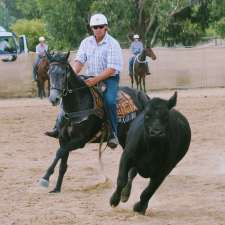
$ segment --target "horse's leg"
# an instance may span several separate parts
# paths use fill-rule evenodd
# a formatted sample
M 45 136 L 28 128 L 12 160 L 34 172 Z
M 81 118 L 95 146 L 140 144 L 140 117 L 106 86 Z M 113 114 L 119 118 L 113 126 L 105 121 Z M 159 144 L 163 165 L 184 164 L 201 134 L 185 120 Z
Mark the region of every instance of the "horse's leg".
M 146 82 L 145 81 L 146 77 L 144 75 L 142 79 L 143 80 L 144 92 L 146 92 Z
M 131 81 L 131 85 L 133 89 L 133 87 L 134 79 L 132 74 L 130 74 Z
M 137 89 L 139 89 L 138 76 L 137 74 L 134 74 L 136 85 Z
M 59 148 L 57 152 L 54 160 L 50 167 L 48 168 L 46 173 L 42 178 L 39 183 L 41 186 L 48 187 L 49 183 L 49 179 L 50 177 L 54 172 L 54 170 L 60 158 L 64 160 L 62 166 L 63 167 L 60 173 L 61 175 L 66 172 L 62 172 L 65 170 L 65 166 L 64 166 L 66 162 L 68 157 L 67 154 L 69 154 L 69 151 L 78 149 L 84 147 L 84 146 L 87 141 L 83 138 L 77 138 L 79 139 L 74 139 L 70 141 L 64 146 Z M 60 181 L 61 183 L 60 179 L 64 178 L 63 177 L 63 176 L 59 178 L 59 183 Z M 60 142 L 62 143 L 62 139 Z M 57 188 L 57 185 L 56 186 Z
M 133 179 L 136 177 L 137 173 L 137 172 L 136 168 L 131 168 L 128 175 L 128 181 L 126 185 L 123 189 L 121 195 L 121 201 L 123 202 L 127 202 L 130 196 L 132 185 Z
M 48 98 L 50 95 L 50 79 L 47 79 L 48 85 Z
M 45 97 L 45 92 L 44 81 L 42 80 L 40 81 L 41 91 L 41 95 L 42 97 L 41 98 Z
M 60 147 L 57 152 L 55 157 L 52 163 L 48 169 L 47 169 L 46 173 L 42 178 L 39 183 L 40 185 L 44 187 L 48 187 L 49 183 L 49 179 L 50 177 L 54 172 L 54 170 L 60 158 L 62 158 L 65 153 L 66 153 L 64 149 Z
M 143 90 L 142 83 L 142 76 L 139 76 L 138 82 L 139 82 L 141 92 Z
M 40 84 L 39 80 L 36 81 L 37 83 L 38 97 L 42 98 L 41 97 L 41 91 Z
M 45 81 L 43 79 L 42 83 L 43 91 L 43 96 L 46 97 L 45 88 Z
M 55 187 L 50 193 L 54 193 L 62 191 L 61 190 L 61 188 L 63 180 L 64 174 L 66 173 L 67 167 L 67 162 L 69 154 L 69 152 L 66 152 L 64 156 L 63 154 L 63 157 L 62 157 L 59 169 L 59 175 L 57 181 L 57 183 Z

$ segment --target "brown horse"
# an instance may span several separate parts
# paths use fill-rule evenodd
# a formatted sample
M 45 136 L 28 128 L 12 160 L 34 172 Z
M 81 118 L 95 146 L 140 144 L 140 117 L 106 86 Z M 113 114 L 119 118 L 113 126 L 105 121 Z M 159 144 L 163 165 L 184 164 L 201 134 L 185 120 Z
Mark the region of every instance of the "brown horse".
M 40 64 L 38 65 L 37 74 L 37 81 L 38 97 L 40 97 L 42 99 L 44 97 L 46 97 L 45 90 L 45 81 L 48 81 L 48 95 L 49 97 L 50 85 L 50 80 L 48 74 L 49 63 L 46 57 L 43 57 L 41 60 Z
M 141 53 L 136 56 L 135 57 L 133 63 L 133 69 L 129 75 L 130 75 L 131 79 L 132 86 L 133 88 L 134 78 L 136 83 L 137 89 L 143 90 L 143 86 L 146 93 L 145 81 L 145 77 L 147 73 L 146 67 L 147 67 L 146 55 L 147 56 L 148 56 L 153 60 L 157 59 L 156 58 L 156 56 L 153 51 L 150 47 L 147 47 L 143 49 Z

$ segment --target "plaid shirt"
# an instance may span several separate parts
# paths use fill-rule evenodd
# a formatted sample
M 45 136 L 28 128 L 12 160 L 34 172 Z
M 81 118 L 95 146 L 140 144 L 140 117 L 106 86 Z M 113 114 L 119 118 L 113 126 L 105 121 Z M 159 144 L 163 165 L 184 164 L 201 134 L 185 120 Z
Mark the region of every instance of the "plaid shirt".
M 49 50 L 48 49 L 48 45 L 46 44 L 41 44 L 39 43 L 36 47 L 36 53 L 38 56 L 42 56 L 45 55 L 45 51 Z
M 94 36 L 90 36 L 84 39 L 81 43 L 75 58 L 75 62 L 76 60 L 83 64 L 87 63 L 87 66 L 86 75 L 91 76 L 96 76 L 98 75 L 107 68 L 112 68 L 116 70 L 114 74 L 114 75 L 119 73 L 122 69 L 122 51 L 118 42 L 111 36 L 107 33 L 106 34 L 102 41 L 98 43 L 97 44 L 96 40 Z
M 143 46 L 142 42 L 137 40 L 138 41 L 134 41 L 131 43 L 131 47 L 130 48 L 133 54 L 136 55 L 140 53 L 141 53 L 142 49 L 143 51 Z

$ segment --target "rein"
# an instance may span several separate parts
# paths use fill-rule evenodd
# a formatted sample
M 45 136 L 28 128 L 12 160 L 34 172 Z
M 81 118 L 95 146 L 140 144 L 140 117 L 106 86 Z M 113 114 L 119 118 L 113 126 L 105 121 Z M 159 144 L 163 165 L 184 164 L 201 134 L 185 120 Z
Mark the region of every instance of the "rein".
M 142 54 L 140 53 L 135 57 L 134 62 L 137 61 L 139 63 L 145 63 L 149 61 L 145 60 L 143 61 L 139 60 L 139 56 Z

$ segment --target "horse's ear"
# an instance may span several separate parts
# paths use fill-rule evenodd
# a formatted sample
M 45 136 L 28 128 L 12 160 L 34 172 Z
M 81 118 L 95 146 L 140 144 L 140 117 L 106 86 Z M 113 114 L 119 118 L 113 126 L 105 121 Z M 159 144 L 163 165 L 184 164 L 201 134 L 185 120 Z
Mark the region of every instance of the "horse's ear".
M 66 59 L 68 60 L 70 53 L 70 49 L 66 55 Z
M 145 44 L 146 48 L 151 48 L 151 43 L 149 43 L 149 40 L 146 40 Z
M 45 54 L 46 54 L 48 60 L 51 61 L 51 57 L 52 58 L 50 53 L 49 52 L 45 50 Z

